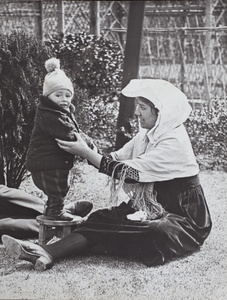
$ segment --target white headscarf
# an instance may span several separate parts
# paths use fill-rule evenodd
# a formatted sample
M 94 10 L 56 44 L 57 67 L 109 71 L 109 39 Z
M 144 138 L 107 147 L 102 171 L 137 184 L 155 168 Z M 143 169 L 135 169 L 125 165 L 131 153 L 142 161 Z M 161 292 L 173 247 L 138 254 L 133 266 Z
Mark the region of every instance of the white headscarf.
M 154 104 L 154 105 L 159 111 L 159 116 L 158 125 L 154 133 L 154 138 L 158 138 L 164 133 L 180 125 L 185 122 L 189 115 L 191 111 L 191 107 L 188 102 L 185 94 L 173 85 L 165 80 L 155 79 L 134 79 L 121 91 L 124 96 L 133 98 L 137 97 L 141 97 L 145 98 Z

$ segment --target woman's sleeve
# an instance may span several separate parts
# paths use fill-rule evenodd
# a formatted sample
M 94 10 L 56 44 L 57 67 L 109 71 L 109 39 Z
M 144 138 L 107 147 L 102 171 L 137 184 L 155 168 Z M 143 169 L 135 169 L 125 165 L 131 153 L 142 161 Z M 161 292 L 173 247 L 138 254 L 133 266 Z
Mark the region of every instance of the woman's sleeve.
M 121 179 L 124 171 L 124 179 L 126 183 L 134 183 L 139 182 L 139 174 L 137 170 L 133 168 L 128 166 L 125 164 L 118 161 L 115 161 L 110 155 L 106 156 L 103 156 L 101 162 L 99 170 L 99 172 L 103 173 L 116 179 Z

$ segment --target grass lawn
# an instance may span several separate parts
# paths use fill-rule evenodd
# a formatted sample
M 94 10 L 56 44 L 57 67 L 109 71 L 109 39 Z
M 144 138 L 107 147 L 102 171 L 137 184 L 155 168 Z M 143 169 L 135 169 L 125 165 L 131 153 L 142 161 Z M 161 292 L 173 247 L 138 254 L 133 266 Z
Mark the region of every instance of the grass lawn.
M 225 214 L 227 210 L 227 173 L 214 171 L 202 171 L 200 175 L 201 180 L 210 210 L 213 222 L 212 232 L 199 251 L 161 266 L 148 268 L 140 262 L 116 257 L 102 256 L 73 257 L 57 261 L 52 269 L 41 273 L 34 270 L 31 263 L 23 261 L 15 261 L 9 257 L 1 243 L 0 246 L 0 299 L 44 299 L 52 300 L 56 299 L 89 300 L 181 300 L 189 299 L 194 300 L 226 300 L 227 283 L 227 218 Z M 69 200 L 73 198 L 80 199 L 92 199 L 95 209 L 108 206 L 109 190 L 107 185 L 107 177 L 90 166 L 81 164 L 82 174 L 71 189 L 69 195 Z M 22 184 L 21 188 L 28 192 L 39 193 L 29 180 Z

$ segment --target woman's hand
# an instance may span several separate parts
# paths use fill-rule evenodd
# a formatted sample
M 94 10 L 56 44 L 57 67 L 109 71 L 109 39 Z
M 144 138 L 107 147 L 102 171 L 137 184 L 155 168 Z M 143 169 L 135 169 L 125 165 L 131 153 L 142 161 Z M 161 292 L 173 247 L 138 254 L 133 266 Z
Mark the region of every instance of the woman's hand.
M 86 142 L 82 139 L 79 133 L 75 133 L 75 135 L 77 139 L 76 141 L 65 141 L 57 139 L 56 140 L 59 146 L 59 147 L 65 151 L 75 155 L 80 156 L 84 158 L 86 158 L 86 152 L 89 148 L 89 147 Z
M 92 150 L 82 138 L 79 133 L 75 133 L 75 135 L 77 139 L 76 141 L 65 141 L 57 139 L 56 140 L 60 148 L 67 152 L 71 153 L 71 154 L 79 156 L 86 159 L 92 163 L 92 164 L 98 168 L 100 168 L 100 165 L 102 157 L 96 150 Z

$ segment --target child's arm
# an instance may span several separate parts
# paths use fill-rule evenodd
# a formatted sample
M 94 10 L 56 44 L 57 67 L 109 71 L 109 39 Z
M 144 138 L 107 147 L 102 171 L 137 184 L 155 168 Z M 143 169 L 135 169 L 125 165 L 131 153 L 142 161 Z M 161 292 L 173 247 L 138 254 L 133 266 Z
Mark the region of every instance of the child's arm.
M 42 112 L 42 115 L 40 112 L 39 117 L 39 125 L 42 130 L 50 135 L 51 137 L 60 139 L 64 139 L 70 141 L 76 141 L 75 132 L 78 132 L 76 124 L 66 115 L 61 115 L 56 113 L 48 112 Z

